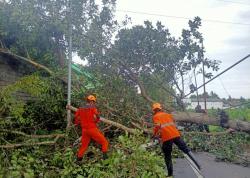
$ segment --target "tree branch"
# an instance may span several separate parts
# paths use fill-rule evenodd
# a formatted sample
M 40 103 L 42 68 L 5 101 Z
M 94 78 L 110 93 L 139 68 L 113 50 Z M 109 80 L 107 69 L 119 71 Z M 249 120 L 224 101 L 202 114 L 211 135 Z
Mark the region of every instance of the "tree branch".
M 168 73 L 168 75 L 170 75 L 175 85 L 180 93 L 182 93 L 182 91 L 179 86 L 177 81 L 174 75 L 169 72 L 169 71 L 165 66 L 161 65 L 164 69 L 164 71 Z
M 54 72 L 47 67 L 38 63 L 33 60 L 17 55 L 7 50 L 0 48 L 0 54 L 6 55 L 18 60 L 24 61 L 36 67 L 37 68 L 42 69 L 49 73 L 50 75 L 54 75 Z M 58 78 L 61 80 L 65 83 L 67 83 L 67 80 L 62 78 Z
M 52 141 L 37 142 L 33 143 L 22 143 L 14 144 L 0 145 L 0 148 L 6 148 L 6 149 L 10 148 L 14 148 L 28 146 L 34 146 L 47 145 L 51 145 L 55 144 L 60 137 L 61 136 L 56 136 L 56 138 Z
M 45 66 L 35 62 L 34 61 L 29 59 L 15 54 L 9 51 L 2 49 L 0 49 L 0 53 L 5 55 L 10 56 L 13 58 L 20 60 L 22 60 L 26 62 L 31 64 L 36 67 L 42 69 L 46 71 L 51 75 L 55 73 L 54 72 L 50 70 L 50 69 Z
M 43 135 L 29 135 L 23 132 L 18 131 L 14 131 L 6 129 L 0 129 L 0 132 L 6 132 L 14 134 L 21 135 L 25 137 L 32 138 L 48 138 L 59 137 L 63 137 L 66 135 L 62 134 L 57 134 Z
M 101 121 L 107 124 L 111 125 L 115 127 L 123 130 L 129 133 L 130 133 L 134 134 L 136 131 L 135 129 L 129 128 L 119 123 L 106 119 L 105 118 L 101 118 Z M 77 108 L 73 107 L 74 106 L 69 106 L 69 109 L 75 112 L 77 111 Z
M 148 101 L 151 103 L 157 102 L 155 101 L 147 95 L 146 90 L 142 82 L 139 80 L 137 75 L 135 74 L 134 73 L 134 72 L 121 61 L 119 61 L 120 63 L 123 67 L 125 69 L 129 72 L 129 75 L 128 75 L 130 79 L 134 81 L 136 83 L 137 83 L 141 91 L 141 95 Z

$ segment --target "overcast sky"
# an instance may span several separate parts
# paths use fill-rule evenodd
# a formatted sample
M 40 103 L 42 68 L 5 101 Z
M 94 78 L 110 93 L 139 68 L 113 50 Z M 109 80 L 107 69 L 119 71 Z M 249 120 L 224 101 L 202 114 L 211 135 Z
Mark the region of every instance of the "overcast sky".
M 204 45 L 206 49 L 206 57 L 222 61 L 219 72 L 236 62 L 250 53 L 250 0 L 170 0 L 117 0 L 117 12 L 115 13 L 115 17 L 118 21 L 122 21 L 127 14 L 132 20 L 132 25 L 143 24 L 144 20 L 149 20 L 153 22 L 161 21 L 169 30 L 172 35 L 179 37 L 183 28 L 188 28 L 188 19 L 192 19 L 196 16 L 201 17 L 202 23 L 201 32 L 203 33 L 204 41 Z M 228 97 L 229 94 L 233 97 L 238 97 L 242 96 L 246 98 L 250 98 L 250 57 L 237 66 L 206 86 L 209 93 L 212 90 L 217 93 L 221 97 Z M 139 14 L 141 13 L 155 14 L 155 15 Z M 191 82 L 187 79 L 187 86 Z M 217 23 L 213 21 L 221 21 L 221 23 Z M 200 79 L 198 85 L 200 85 L 202 81 Z M 232 23 L 222 23 L 224 22 L 234 22 Z

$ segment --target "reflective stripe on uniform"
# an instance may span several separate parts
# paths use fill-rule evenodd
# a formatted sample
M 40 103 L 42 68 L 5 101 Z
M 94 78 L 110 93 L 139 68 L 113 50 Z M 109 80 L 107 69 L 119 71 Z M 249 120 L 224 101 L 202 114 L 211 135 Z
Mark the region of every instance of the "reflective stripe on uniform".
M 169 123 L 161 124 L 156 124 L 157 127 L 158 125 L 161 129 L 166 127 L 169 126 L 175 126 L 175 123 L 173 122 L 167 122 Z
M 166 123 L 159 126 L 162 128 L 169 126 L 175 126 L 175 123 L 172 122 L 168 122 L 170 123 Z

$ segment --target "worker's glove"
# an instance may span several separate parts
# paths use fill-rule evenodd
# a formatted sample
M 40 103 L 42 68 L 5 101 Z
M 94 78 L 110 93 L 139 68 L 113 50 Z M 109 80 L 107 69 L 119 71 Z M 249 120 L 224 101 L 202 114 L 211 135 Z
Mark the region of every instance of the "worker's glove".
M 70 105 L 66 105 L 66 109 L 69 110 L 70 110 Z
M 160 139 L 159 136 L 152 136 L 151 140 L 153 141 L 151 142 L 159 142 Z

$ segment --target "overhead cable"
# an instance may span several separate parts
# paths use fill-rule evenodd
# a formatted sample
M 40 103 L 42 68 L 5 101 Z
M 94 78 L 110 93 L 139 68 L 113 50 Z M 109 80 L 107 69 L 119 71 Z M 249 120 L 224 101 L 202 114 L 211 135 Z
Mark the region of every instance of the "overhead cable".
M 191 92 L 185 95 L 183 98 L 185 98 L 191 94 L 195 91 L 199 89 L 205 85 L 209 83 L 215 79 L 229 70 L 245 60 L 250 57 L 250 54 L 249 54 L 243 58 L 242 59 L 238 61 L 234 64 L 224 70 L 209 80 L 207 81 L 202 85 L 196 88 Z
M 130 13 L 144 15 L 156 16 L 161 17 L 171 18 L 180 19 L 185 19 L 189 20 L 193 18 L 188 17 L 180 16 L 167 15 L 163 14 L 150 13 L 146 12 L 133 11 L 129 10 L 116 9 L 118 10 L 116 10 L 117 12 Z M 220 20 L 208 19 L 203 19 L 204 22 L 208 22 L 217 23 L 226 24 L 239 25 L 250 26 L 250 24 L 248 23 L 235 22 L 225 21 Z

